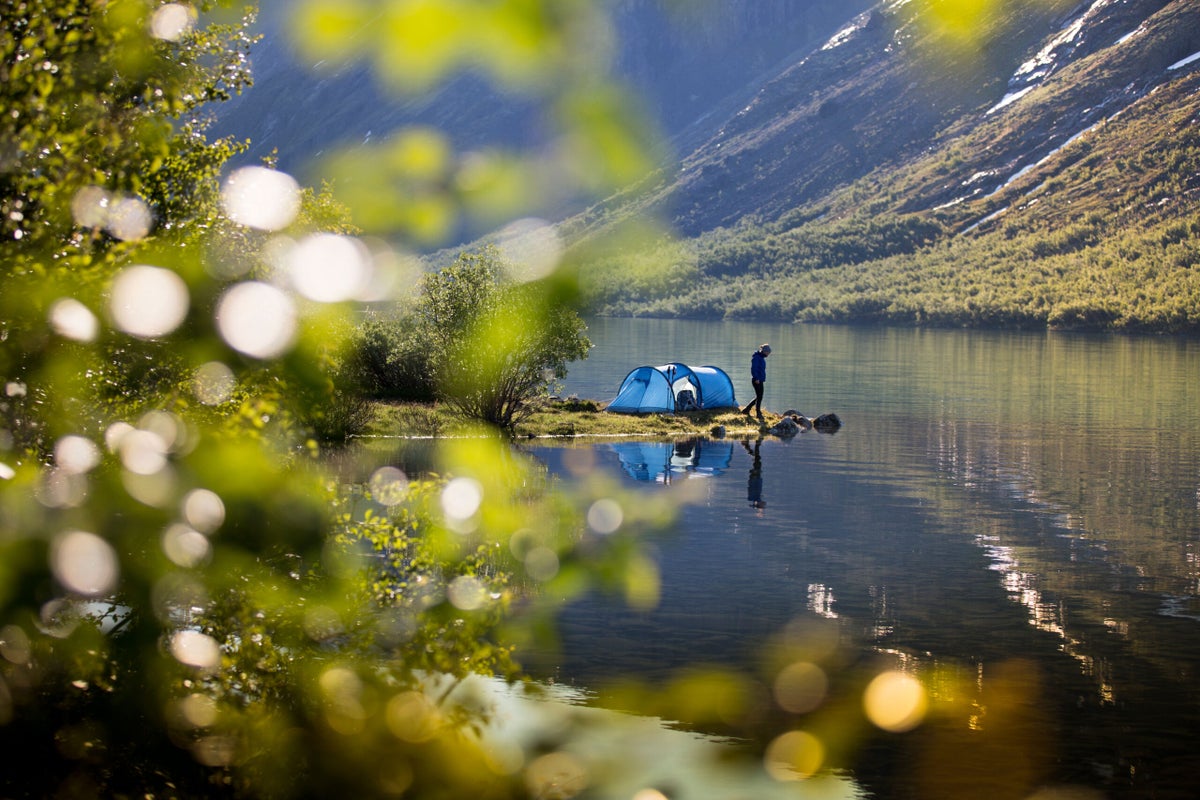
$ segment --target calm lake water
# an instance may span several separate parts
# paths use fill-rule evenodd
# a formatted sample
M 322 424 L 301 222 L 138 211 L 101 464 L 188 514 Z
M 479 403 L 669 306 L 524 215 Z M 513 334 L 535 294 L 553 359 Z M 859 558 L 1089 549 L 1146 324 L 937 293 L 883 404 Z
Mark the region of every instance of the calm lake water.
M 688 446 L 592 444 L 597 460 L 629 486 L 650 493 L 695 491 L 676 529 L 653 540 L 662 576 L 661 603 L 641 613 L 606 598 L 588 598 L 568 608 L 562 620 L 562 656 L 536 667 L 560 682 L 598 689 L 613 675 L 632 674 L 653 682 L 700 662 L 757 670 L 765 643 L 796 620 L 833 629 L 843 648 L 825 668 L 834 687 L 885 663 L 924 676 L 936 714 L 909 734 L 857 731 L 838 762 L 868 797 L 1030 797 L 1036 788 L 1069 786 L 1085 792 L 1044 796 L 1196 798 L 1200 772 L 1200 342 L 1044 333 L 1004 333 L 597 319 L 589 326 L 594 352 L 570 371 L 565 392 L 608 401 L 630 368 L 673 361 L 722 367 L 733 377 L 739 402 L 750 399 L 749 356 L 762 341 L 772 343 L 764 405 L 771 411 L 837 412 L 844 425 L 836 435 L 805 433 L 790 440 L 711 440 Z M 560 472 L 567 449 L 537 446 L 529 451 Z

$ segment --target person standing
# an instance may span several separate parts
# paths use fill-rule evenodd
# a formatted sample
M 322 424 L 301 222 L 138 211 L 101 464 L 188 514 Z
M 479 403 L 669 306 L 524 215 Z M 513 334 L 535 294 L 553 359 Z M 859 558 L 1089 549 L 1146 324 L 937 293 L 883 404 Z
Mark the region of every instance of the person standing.
M 762 401 L 766 376 L 766 359 L 771 353 L 770 345 L 764 343 L 751 357 L 751 372 L 752 384 L 755 394 L 755 398 L 741 412 L 749 417 L 752 408 L 756 408 L 758 419 L 763 420 Z

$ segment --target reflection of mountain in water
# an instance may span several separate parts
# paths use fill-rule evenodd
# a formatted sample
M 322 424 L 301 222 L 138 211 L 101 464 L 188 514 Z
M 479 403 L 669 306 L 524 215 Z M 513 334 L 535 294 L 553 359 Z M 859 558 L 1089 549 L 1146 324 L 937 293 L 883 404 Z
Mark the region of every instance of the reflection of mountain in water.
M 731 442 L 702 439 L 690 439 L 673 442 L 622 442 L 605 445 L 602 449 L 616 453 L 623 471 L 630 477 L 638 481 L 668 483 L 678 477 L 702 477 L 720 475 L 730 466 L 733 446 Z

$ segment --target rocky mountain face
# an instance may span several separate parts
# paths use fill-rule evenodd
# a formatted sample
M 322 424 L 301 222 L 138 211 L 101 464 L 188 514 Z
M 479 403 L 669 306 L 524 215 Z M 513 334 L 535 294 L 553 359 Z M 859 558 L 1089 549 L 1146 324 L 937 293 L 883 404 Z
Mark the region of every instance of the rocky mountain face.
M 924 4 L 884 3 L 858 16 L 821 45 L 763 82 L 742 108 L 722 122 L 713 135 L 683 158 L 679 169 L 650 194 L 650 204 L 688 235 L 735 223 L 750 215 L 767 222 L 883 169 L 890 175 L 922 173 L 922 164 L 938 165 L 908 187 L 896 210 L 912 212 L 957 203 L 995 190 L 1021 170 L 1031 168 L 1081 133 L 1133 105 L 1192 65 L 1176 65 L 1200 48 L 1200 4 L 1162 0 L 1067 0 L 1052 2 L 1012 2 L 957 42 L 923 24 Z
M 979 4 L 990 11 L 967 20 L 938 20 L 937 12 L 955 4 L 910 0 L 715 0 L 692 4 L 652 0 L 614 0 L 612 10 L 619 41 L 613 69 L 642 94 L 678 158 L 622 202 L 627 213 L 655 213 L 688 237 L 749 219 L 768 224 L 817 206 L 816 214 L 844 214 L 881 200 L 845 190 L 886 181 L 889 211 L 912 212 L 964 208 L 1036 170 L 1048 171 L 1051 159 L 1080 136 L 1145 101 L 1159 88 L 1199 67 L 1190 57 L 1200 50 L 1200 4 L 1190 0 L 1022 0 Z M 278 149 L 282 166 L 293 169 L 329 147 L 367 141 L 411 122 L 436 124 L 465 149 L 491 143 L 537 148 L 542 129 L 536 108 L 500 96 L 481 80 L 465 76 L 423 100 L 399 100 L 382 92 L 364 70 L 324 76 L 303 69 L 279 32 L 283 0 L 266 0 L 262 20 L 267 37 L 256 56 L 256 86 L 222 111 L 217 131 L 251 138 L 255 155 Z

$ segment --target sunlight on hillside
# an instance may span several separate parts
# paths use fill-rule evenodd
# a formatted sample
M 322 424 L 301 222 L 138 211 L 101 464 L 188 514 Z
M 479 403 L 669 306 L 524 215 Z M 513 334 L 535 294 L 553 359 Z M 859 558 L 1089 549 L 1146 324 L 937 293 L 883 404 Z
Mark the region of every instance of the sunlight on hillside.
M 997 26 L 1003 24 L 1007 16 L 1014 13 L 1020 14 L 1020 9 L 1006 0 L 913 0 L 908 8 L 915 16 L 917 23 L 931 38 L 934 48 L 941 47 L 952 48 L 967 53 L 974 52 L 982 56 L 985 49 L 997 34 Z M 1052 8 L 1060 0 L 1032 0 L 1033 4 L 1042 3 Z M 936 51 L 924 54 L 930 58 L 936 58 Z
M 995 13 L 1002 0 L 916 0 L 916 6 L 932 30 L 954 39 L 968 41 L 981 33 L 991 15 Z

